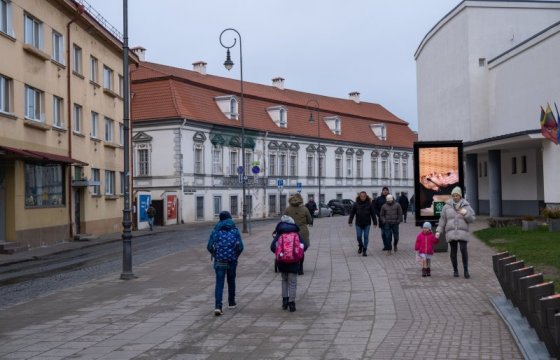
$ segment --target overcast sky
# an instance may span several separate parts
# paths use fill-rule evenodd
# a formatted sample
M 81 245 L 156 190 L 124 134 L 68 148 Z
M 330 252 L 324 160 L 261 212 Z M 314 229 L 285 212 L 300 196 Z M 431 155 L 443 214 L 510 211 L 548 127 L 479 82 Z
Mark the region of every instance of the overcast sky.
M 128 0 L 129 47 L 141 46 L 147 49 L 145 60 L 192 70 L 192 62 L 202 60 L 207 62 L 207 74 L 239 79 L 239 47 L 232 48 L 232 59 L 237 65 L 229 72 L 223 68 L 226 50 L 220 45 L 219 36 L 223 29 L 234 27 L 242 36 L 243 67 L 244 81 L 271 85 L 271 79 L 279 76 L 285 78 L 285 88 L 334 97 L 347 98 L 350 91 L 358 91 L 362 101 L 380 104 L 399 117 L 408 122 L 413 130 L 417 131 L 416 72 L 414 53 L 423 37 L 437 22 L 458 4 L 460 0 L 243 0 L 234 1 L 213 0 L 194 1 L 190 0 Z M 111 24 L 123 32 L 123 6 L 120 0 L 86 0 Z M 235 33 L 224 34 L 224 43 L 232 43 Z

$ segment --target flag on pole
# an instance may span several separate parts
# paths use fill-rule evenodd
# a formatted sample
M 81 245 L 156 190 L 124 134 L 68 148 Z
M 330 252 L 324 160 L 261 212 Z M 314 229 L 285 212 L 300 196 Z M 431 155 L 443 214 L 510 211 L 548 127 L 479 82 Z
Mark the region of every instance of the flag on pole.
M 551 108 L 549 104 L 547 104 L 546 112 L 541 106 L 541 119 L 540 117 L 541 132 L 544 137 L 547 138 L 556 144 L 558 144 L 558 125 Z

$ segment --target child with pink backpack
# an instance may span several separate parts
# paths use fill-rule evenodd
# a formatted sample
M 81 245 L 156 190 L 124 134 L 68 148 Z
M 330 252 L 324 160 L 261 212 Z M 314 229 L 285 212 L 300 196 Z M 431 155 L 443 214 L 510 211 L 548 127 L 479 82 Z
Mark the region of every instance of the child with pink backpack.
M 303 257 L 305 249 L 303 241 L 300 241 L 299 228 L 290 216 L 284 215 L 281 220 L 277 225 L 273 235 L 273 239 L 270 249 L 275 254 L 275 258 L 278 270 L 281 274 L 282 284 L 282 309 L 292 312 L 296 311 L 295 301 L 297 286 L 297 279 L 300 268 L 300 262 Z
M 416 241 L 415 246 L 417 262 L 421 264 L 422 268 L 422 277 L 431 276 L 431 272 L 430 268 L 431 264 L 431 259 L 434 252 L 433 245 L 438 243 L 438 240 L 432 232 L 432 226 L 430 222 L 426 222 L 423 224 L 422 231 L 418 235 Z

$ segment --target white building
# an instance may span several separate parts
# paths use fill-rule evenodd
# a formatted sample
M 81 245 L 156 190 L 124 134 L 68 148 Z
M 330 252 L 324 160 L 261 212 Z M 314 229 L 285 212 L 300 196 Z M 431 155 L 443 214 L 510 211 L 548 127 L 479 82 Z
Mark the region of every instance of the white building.
M 148 191 L 153 201 L 159 201 L 164 223 L 169 223 L 168 212 L 163 205 L 178 200 L 178 219 L 183 222 L 214 221 L 221 210 L 230 210 L 234 217 L 242 215 L 242 186 L 238 172 L 243 163 L 241 156 L 241 124 L 243 120 L 246 156 L 245 166 L 248 215 L 253 218 L 277 217 L 287 205 L 287 195 L 300 190 L 305 200 L 318 196 L 320 183 L 321 203 L 336 198 L 354 198 L 363 189 L 373 196 L 380 192 L 382 186 L 389 186 L 393 193 L 405 192 L 412 196 L 413 180 L 412 146 L 417 137 L 406 123 L 379 105 L 360 101 L 359 93 L 352 92 L 349 99 L 341 99 L 300 92 L 284 88 L 284 78 L 275 78 L 272 86 L 245 82 L 243 105 L 239 94 L 240 80 L 207 75 L 204 62 L 195 63 L 192 71 L 142 61 L 132 75 L 133 166 L 134 186 L 133 192 Z M 320 166 L 317 158 L 319 145 L 321 157 Z M 260 169 L 257 175 L 251 171 L 256 167 Z
M 467 197 L 478 212 L 494 216 L 535 215 L 546 205 L 560 204 L 559 147 L 541 135 L 540 124 L 540 108 L 560 101 L 560 68 L 557 63 L 560 56 L 560 1 L 479 1 L 467 0 L 459 3 L 427 33 L 416 51 L 418 100 L 419 140 L 464 140 Z

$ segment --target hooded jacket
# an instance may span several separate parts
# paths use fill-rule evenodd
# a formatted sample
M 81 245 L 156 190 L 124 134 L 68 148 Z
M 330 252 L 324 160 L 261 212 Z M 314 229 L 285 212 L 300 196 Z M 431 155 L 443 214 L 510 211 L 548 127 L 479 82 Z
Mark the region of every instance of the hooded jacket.
M 299 226 L 300 230 L 300 235 L 304 243 L 305 248 L 308 248 L 310 244 L 309 234 L 309 230 L 307 225 L 313 225 L 313 219 L 307 208 L 303 204 L 303 199 L 299 192 L 290 196 L 288 201 L 289 205 L 284 212 L 284 215 L 287 215 L 293 218 L 295 224 Z
M 214 256 L 214 244 L 217 240 L 218 232 L 222 230 L 227 231 L 233 231 L 236 236 L 238 241 L 237 254 L 238 257 L 243 252 L 244 248 L 243 242 L 240 233 L 232 219 L 230 218 L 218 222 L 214 228 L 210 236 L 207 244 L 207 248 L 208 252 Z M 217 261 L 214 257 L 214 266 L 216 266 Z
M 277 242 L 280 235 L 285 233 L 294 232 L 298 232 L 300 231 L 299 227 L 295 224 L 290 223 L 286 222 L 279 222 L 273 234 L 273 238 L 272 242 L 270 246 L 270 250 L 274 253 L 276 252 Z M 278 271 L 288 273 L 298 273 L 301 266 L 299 262 L 295 263 L 287 263 L 279 262 L 275 265 L 278 267 Z M 304 245 L 304 250 L 306 250 L 305 243 Z
M 469 241 L 469 225 L 467 224 L 474 222 L 475 218 L 474 211 L 466 199 L 461 198 L 458 203 L 454 203 L 453 199 L 448 200 L 442 209 L 436 233 L 440 233 L 445 232 L 445 238 L 447 242 L 454 241 Z
M 370 197 L 366 194 L 366 199 L 362 201 L 359 196 L 356 199 L 351 210 L 348 221 L 351 225 L 355 216 L 355 225 L 361 227 L 371 225 L 372 221 L 375 226 L 378 224 L 374 206 L 371 201 Z

